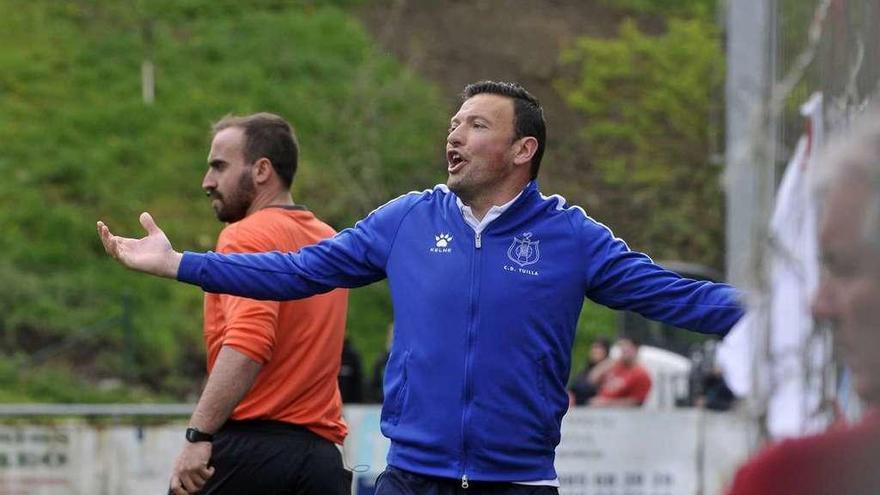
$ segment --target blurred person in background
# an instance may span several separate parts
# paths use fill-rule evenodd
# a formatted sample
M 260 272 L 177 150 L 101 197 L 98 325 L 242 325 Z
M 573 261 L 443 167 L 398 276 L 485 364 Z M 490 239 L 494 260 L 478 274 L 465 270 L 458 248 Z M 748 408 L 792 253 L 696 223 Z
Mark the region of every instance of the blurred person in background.
M 597 389 L 596 395 L 589 401 L 589 405 L 595 407 L 638 407 L 642 405 L 650 392 L 652 384 L 651 376 L 646 369 L 638 363 L 638 352 L 640 344 L 636 339 L 628 337 L 622 337 L 616 342 L 621 355 L 616 359 L 609 359 L 601 363 L 590 372 L 588 379 Z
M 691 366 L 687 379 L 687 392 L 674 398 L 676 407 L 694 407 L 717 411 L 723 411 L 731 409 L 736 403 L 737 398 L 728 386 L 722 370 L 717 363 L 717 341 L 709 340 L 692 346 L 690 353 Z
M 596 385 L 590 381 L 589 376 L 590 372 L 600 363 L 608 359 L 610 350 L 610 343 L 608 339 L 604 338 L 598 338 L 591 344 L 586 365 L 583 369 L 574 376 L 569 387 L 570 399 L 572 405 L 584 405 L 596 395 L 597 389 Z
M 718 411 L 730 410 L 736 402 L 736 397 L 728 386 L 722 371 L 716 362 L 717 350 L 716 341 L 707 341 L 695 348 L 691 355 L 692 367 L 689 376 L 689 396 L 676 402 L 680 406 L 689 406 Z
M 292 493 L 316 495 L 350 494 L 351 473 L 344 469 L 340 448 L 348 429 L 341 416 L 341 400 L 337 382 L 344 335 L 348 295 L 346 290 L 335 290 L 321 295 L 290 302 L 260 301 L 213 293 L 204 295 L 204 332 L 208 364 L 208 380 L 189 423 L 182 451 L 175 461 L 170 486 L 173 494 L 263 494 Z M 224 253 L 292 251 L 334 235 L 334 231 L 303 206 L 294 203 L 290 191 L 298 160 L 298 146 L 290 124 L 277 115 L 262 113 L 240 117 L 229 116 L 216 123 L 202 188 L 210 198 L 218 220 L 227 224 L 218 237 L 216 251 Z
M 737 292 L 729 285 L 685 279 L 631 250 L 606 227 L 560 197 L 542 195 L 536 179 L 545 147 L 545 125 L 541 103 L 517 83 L 483 81 L 466 86 L 459 111 L 451 118 L 446 140 L 447 183 L 425 191 L 408 193 L 386 204 L 335 237 L 293 253 L 235 254 L 177 252 L 147 212 L 140 217 L 148 236 L 133 240 L 113 235 L 101 221 L 96 228 L 108 254 L 130 268 L 198 285 L 207 291 L 278 300 L 295 299 L 341 287 L 358 287 L 388 278 L 393 303 L 395 333 L 385 373 L 381 430 L 391 440 L 387 467 L 376 482 L 376 495 L 486 493 L 514 495 L 559 493 L 554 461 L 562 419 L 569 406 L 567 389 L 575 331 L 585 297 L 617 309 L 628 309 L 675 326 L 723 335 L 743 315 Z
M 819 286 L 813 300 L 814 319 L 831 324 L 835 344 L 852 374 L 856 390 L 865 407 L 861 420 L 853 424 L 836 424 L 821 434 L 785 441 L 769 446 L 740 468 L 728 495 L 770 495 L 781 494 L 816 495 L 880 495 L 880 115 L 875 107 L 852 131 L 829 146 L 817 172 L 819 191 L 824 203 L 820 226 L 821 272 Z

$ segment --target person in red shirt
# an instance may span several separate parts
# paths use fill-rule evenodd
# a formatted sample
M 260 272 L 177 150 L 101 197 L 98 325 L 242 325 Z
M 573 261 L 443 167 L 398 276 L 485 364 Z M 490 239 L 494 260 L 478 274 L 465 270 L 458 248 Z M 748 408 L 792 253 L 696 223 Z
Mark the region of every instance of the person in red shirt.
M 647 370 L 637 363 L 639 342 L 632 338 L 623 337 L 618 340 L 617 345 L 620 351 L 620 358 L 613 360 L 605 360 L 595 367 L 590 373 L 589 380 L 598 387 L 598 392 L 589 402 L 590 406 L 634 407 L 641 406 L 649 394 L 652 384 L 651 378 Z
M 875 108 L 849 135 L 829 146 L 825 159 L 819 162 L 818 180 L 825 206 L 820 225 L 821 277 L 813 302 L 814 318 L 828 323 L 833 327 L 835 344 L 852 374 L 855 388 L 867 411 L 858 423 L 850 425 L 836 425 L 822 434 L 786 441 L 770 446 L 740 467 L 727 495 L 766 495 L 773 494 L 824 495 L 880 495 L 880 115 Z
M 226 295 L 205 293 L 204 330 L 209 378 L 188 427 L 185 443 L 174 465 L 170 486 L 172 493 L 233 494 L 296 493 L 306 495 L 350 494 L 351 473 L 344 468 L 340 448 L 348 429 L 341 416 L 342 403 L 337 383 L 343 343 L 348 297 L 347 290 L 339 289 L 305 299 L 284 302 L 260 301 Z M 219 220 L 228 223 L 219 236 L 216 250 L 223 253 L 293 251 L 331 236 L 336 232 L 304 207 L 293 203 L 290 188 L 297 166 L 298 147 L 290 125 L 279 116 L 263 113 L 240 117 L 226 117 L 213 126 L 214 136 L 202 185 Z

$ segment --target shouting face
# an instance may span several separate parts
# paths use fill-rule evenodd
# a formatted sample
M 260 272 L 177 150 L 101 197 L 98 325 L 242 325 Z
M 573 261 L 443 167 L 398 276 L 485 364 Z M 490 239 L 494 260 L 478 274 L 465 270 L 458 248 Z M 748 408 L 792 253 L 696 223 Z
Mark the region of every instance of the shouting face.
M 508 182 L 514 169 L 515 140 L 514 123 L 514 106 L 510 98 L 494 94 L 482 93 L 467 99 L 456 114 L 451 120 L 446 149 L 448 177 L 447 186 L 466 203 L 477 197 L 490 196 Z

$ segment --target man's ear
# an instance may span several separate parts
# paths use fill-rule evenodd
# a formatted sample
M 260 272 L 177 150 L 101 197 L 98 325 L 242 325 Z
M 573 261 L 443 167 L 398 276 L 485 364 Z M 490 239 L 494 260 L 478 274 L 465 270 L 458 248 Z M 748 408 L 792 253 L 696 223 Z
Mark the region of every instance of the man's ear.
M 514 142 L 515 149 L 514 150 L 514 163 L 518 165 L 530 163 L 538 148 L 538 142 L 536 138 L 532 136 L 526 136 L 519 139 Z
M 275 173 L 271 162 L 269 159 L 264 157 L 259 159 L 254 163 L 252 171 L 254 182 L 258 184 L 262 184 L 269 181 L 274 173 Z

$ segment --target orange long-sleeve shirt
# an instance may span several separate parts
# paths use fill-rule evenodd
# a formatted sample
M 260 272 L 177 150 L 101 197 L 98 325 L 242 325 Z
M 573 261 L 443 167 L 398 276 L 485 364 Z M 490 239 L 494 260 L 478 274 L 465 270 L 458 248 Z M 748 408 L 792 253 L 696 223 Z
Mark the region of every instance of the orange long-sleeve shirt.
M 335 443 L 342 444 L 348 429 L 341 415 L 342 403 L 336 379 L 340 366 L 348 299 L 348 290 L 338 289 L 327 293 L 300 300 L 282 302 L 253 300 L 234 296 L 206 293 L 204 303 L 204 335 L 207 353 L 207 367 L 210 374 L 221 348 L 227 345 L 263 365 L 254 384 L 233 412 L 231 419 L 268 419 L 300 425 Z M 219 237 L 216 250 L 223 253 L 278 251 L 294 251 L 334 234 L 333 229 L 319 220 L 309 211 L 299 208 L 270 207 L 254 213 L 224 228 Z

